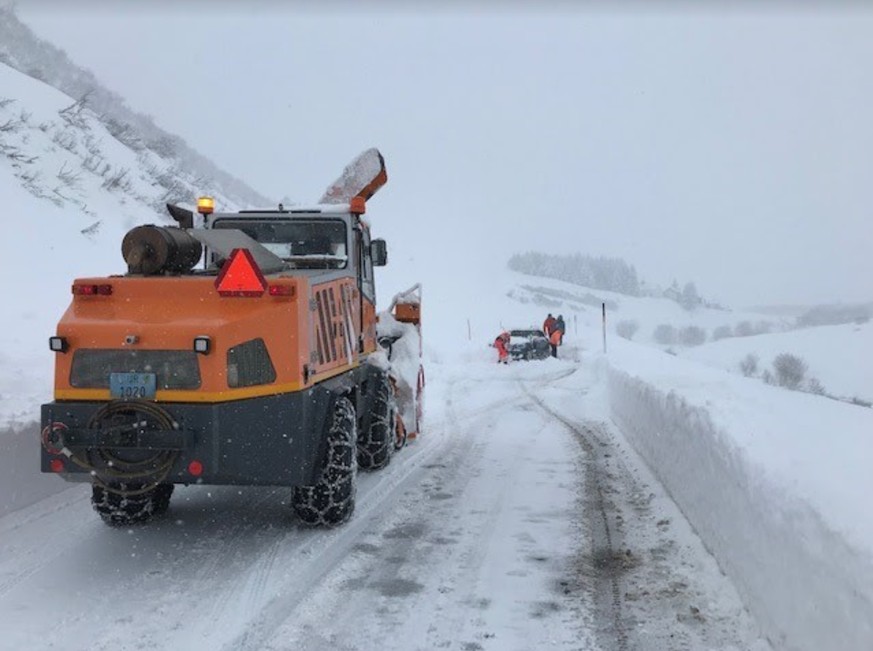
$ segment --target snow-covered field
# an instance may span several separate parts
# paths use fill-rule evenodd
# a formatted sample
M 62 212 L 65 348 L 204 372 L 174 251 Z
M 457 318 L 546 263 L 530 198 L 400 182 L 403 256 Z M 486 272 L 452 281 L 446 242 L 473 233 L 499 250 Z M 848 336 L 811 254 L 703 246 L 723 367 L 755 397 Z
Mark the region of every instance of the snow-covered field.
M 772 363 L 776 356 L 785 353 L 798 356 L 808 364 L 807 377 L 818 379 L 828 394 L 847 400 L 855 398 L 868 402 L 873 402 L 873 365 L 861 361 L 873 358 L 873 323 L 868 323 L 812 327 L 783 333 L 731 338 L 688 349 L 680 353 L 685 357 L 738 373 L 740 361 L 750 354 L 757 356 L 761 372 L 767 368 L 772 369 Z

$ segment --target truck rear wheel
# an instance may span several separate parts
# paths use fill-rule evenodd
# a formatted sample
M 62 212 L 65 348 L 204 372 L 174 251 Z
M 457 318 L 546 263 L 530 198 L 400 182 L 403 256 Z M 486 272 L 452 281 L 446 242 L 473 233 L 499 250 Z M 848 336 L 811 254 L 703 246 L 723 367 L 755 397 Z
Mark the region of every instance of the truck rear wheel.
M 114 526 L 126 526 L 132 524 L 145 522 L 153 516 L 165 513 L 168 509 L 174 485 L 164 483 L 145 488 L 140 485 L 131 483 L 122 483 L 106 486 L 94 483 L 92 487 L 92 505 L 105 523 Z
M 292 500 L 292 505 L 297 515 L 304 524 L 311 526 L 336 526 L 345 522 L 349 519 L 354 509 L 355 499 L 355 479 L 357 471 L 356 446 L 357 431 L 355 409 L 348 398 L 340 397 L 335 401 L 330 419 L 330 427 L 327 434 L 327 452 L 323 463 L 321 477 L 318 483 L 311 486 L 295 487 Z
M 387 466 L 390 461 L 395 442 L 396 403 L 393 385 L 387 373 L 379 373 L 375 395 L 370 413 L 369 425 L 363 437 L 357 441 L 357 457 L 359 469 L 367 470 L 376 470 Z

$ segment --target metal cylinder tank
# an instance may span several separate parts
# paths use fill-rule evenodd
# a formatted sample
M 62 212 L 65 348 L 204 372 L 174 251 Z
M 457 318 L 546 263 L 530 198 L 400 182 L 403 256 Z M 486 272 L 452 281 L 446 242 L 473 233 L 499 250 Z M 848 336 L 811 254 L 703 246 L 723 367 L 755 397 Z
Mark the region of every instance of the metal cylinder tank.
M 190 271 L 196 265 L 202 254 L 202 244 L 184 229 L 173 227 L 164 227 L 152 225 L 144 225 L 133 228 L 125 236 L 122 243 L 122 254 L 128 266 L 128 273 L 150 275 L 165 273 L 184 273 Z

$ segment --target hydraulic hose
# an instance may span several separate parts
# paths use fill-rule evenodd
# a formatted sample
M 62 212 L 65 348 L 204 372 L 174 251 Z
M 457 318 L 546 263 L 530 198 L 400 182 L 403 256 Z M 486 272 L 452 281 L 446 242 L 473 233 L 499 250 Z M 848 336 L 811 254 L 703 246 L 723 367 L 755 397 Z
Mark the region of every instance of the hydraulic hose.
M 74 463 L 90 472 L 95 482 L 106 490 L 124 496 L 134 496 L 147 493 L 165 480 L 177 459 L 179 454 L 179 450 L 159 450 L 147 458 L 135 461 L 131 461 L 121 458 L 109 448 L 87 449 L 83 458 L 71 451 L 67 452 L 68 458 Z M 99 429 L 106 419 L 122 415 L 133 416 L 132 427 L 140 427 L 151 424 L 160 430 L 175 430 L 179 426 L 165 410 L 153 403 L 141 401 L 114 401 L 104 405 L 93 414 L 87 425 L 89 429 Z M 126 488 L 133 481 L 135 487 Z

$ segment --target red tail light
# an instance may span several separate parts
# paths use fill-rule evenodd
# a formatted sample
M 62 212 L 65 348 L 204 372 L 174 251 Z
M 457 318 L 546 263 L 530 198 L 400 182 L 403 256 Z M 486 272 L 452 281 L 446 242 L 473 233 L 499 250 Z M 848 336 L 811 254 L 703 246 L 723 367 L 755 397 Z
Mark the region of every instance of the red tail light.
M 112 284 L 74 284 L 72 287 L 72 291 L 73 295 L 86 296 L 94 296 L 98 295 L 103 296 L 107 296 L 112 294 Z
M 50 468 L 52 472 L 57 473 L 64 472 L 65 468 L 63 460 L 58 458 L 50 459 Z
M 195 459 L 190 462 L 188 466 L 188 470 L 189 474 L 195 477 L 199 477 L 203 472 L 203 465 L 200 461 Z

